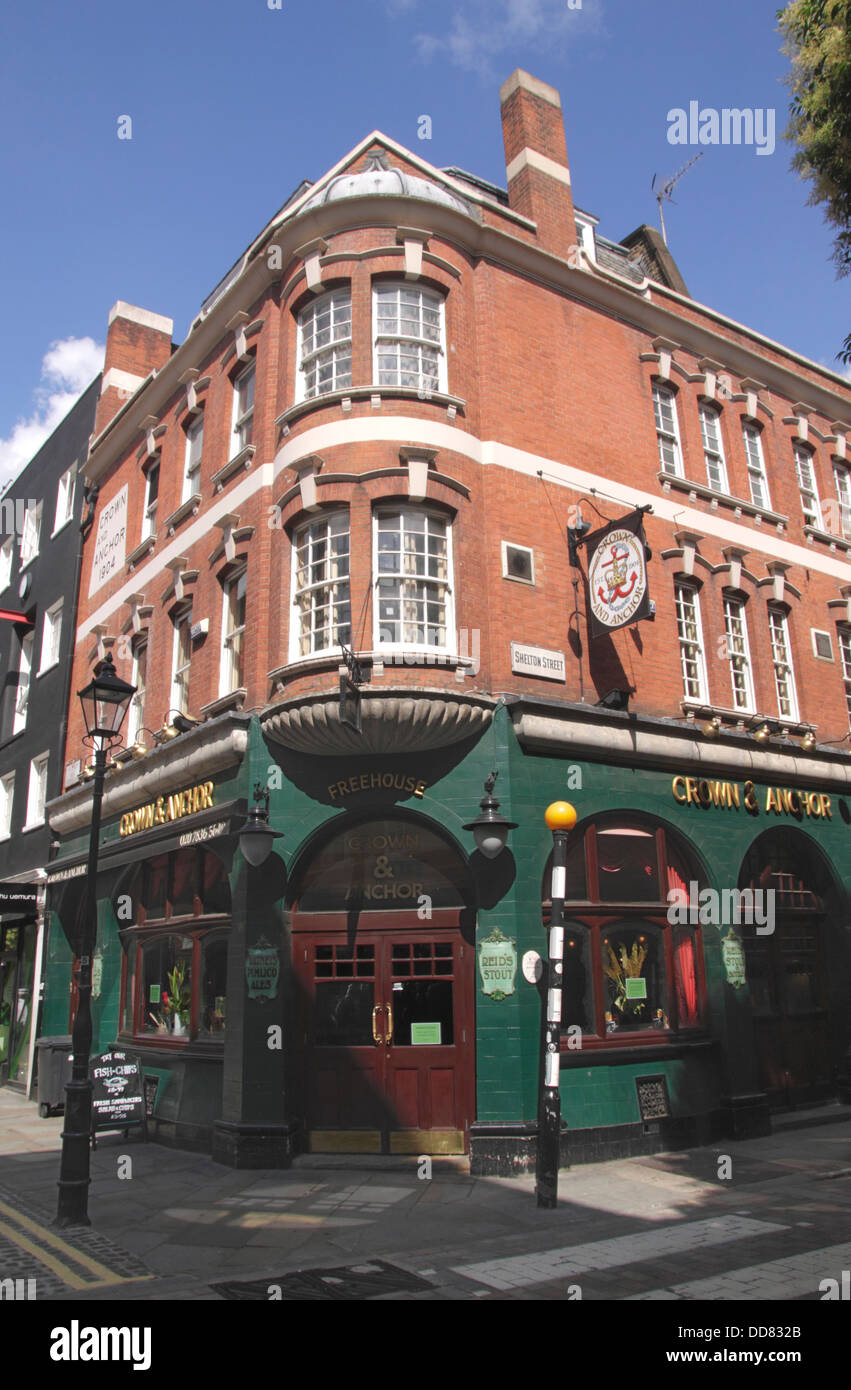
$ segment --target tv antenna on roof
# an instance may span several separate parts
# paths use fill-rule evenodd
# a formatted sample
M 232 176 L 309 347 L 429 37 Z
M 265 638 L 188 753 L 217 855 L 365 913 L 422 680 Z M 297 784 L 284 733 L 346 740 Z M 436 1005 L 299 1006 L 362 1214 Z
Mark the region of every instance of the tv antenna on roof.
M 652 181 L 651 188 L 655 195 L 658 204 L 662 233 L 666 248 L 668 244 L 662 206 L 663 201 L 675 202 L 672 196 L 673 189 L 678 181 L 702 156 L 704 152 L 700 151 L 686 164 L 657 188 L 657 180 L 659 176 L 655 174 Z

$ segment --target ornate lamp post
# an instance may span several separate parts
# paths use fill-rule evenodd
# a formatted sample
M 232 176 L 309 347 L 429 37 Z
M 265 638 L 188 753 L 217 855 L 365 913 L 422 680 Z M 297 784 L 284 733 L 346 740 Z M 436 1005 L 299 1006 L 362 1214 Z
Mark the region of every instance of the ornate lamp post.
M 274 839 L 282 837 L 283 832 L 274 831 L 269 824 L 270 791 L 257 781 L 254 788 L 255 804 L 249 811 L 245 822 L 238 832 L 241 852 L 251 867 L 259 867 L 266 861 L 273 848 Z
M 129 704 L 137 689 L 119 678 L 109 655 L 94 668 L 93 680 L 79 693 L 87 732 L 84 741 L 94 748 L 94 775 L 89 852 L 85 894 L 78 946 L 79 969 L 77 1006 L 72 1027 L 73 1076 L 66 1086 L 65 1122 L 63 1131 L 56 1226 L 90 1225 L 87 1209 L 90 1163 L 92 1087 L 89 1075 L 89 1059 L 92 1036 L 91 1002 L 92 961 L 97 935 L 97 903 L 96 890 L 101 810 L 107 751 L 117 739 Z
M 564 903 L 566 891 L 566 866 L 568 833 L 576 825 L 577 815 L 575 808 L 568 802 L 555 802 L 548 807 L 545 814 L 546 824 L 553 834 L 553 845 L 546 1022 L 544 1050 L 544 1072 L 539 1111 L 536 1165 L 536 1198 L 538 1207 L 555 1208 L 557 1203 L 561 1118 L 559 1082 L 560 1074 L 560 1039 L 562 1008 L 564 935 Z

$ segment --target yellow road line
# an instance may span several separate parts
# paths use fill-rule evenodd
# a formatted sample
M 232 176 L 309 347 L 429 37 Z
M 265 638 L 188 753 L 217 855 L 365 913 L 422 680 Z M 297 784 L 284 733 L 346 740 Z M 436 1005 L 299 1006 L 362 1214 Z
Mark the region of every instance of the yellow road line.
M 5 1223 L 0 1221 L 0 1231 L 20 1247 L 29 1251 L 61 1277 L 63 1269 L 67 1274 L 70 1286 L 76 1288 L 89 1288 L 150 1278 L 152 1275 L 132 1276 L 128 1277 L 115 1274 L 107 1267 L 69 1244 L 60 1237 L 0 1201 L 0 1211 L 18 1225 L 29 1231 L 46 1244 L 70 1258 L 76 1263 L 96 1276 L 96 1280 L 83 1280 L 54 1256 Z

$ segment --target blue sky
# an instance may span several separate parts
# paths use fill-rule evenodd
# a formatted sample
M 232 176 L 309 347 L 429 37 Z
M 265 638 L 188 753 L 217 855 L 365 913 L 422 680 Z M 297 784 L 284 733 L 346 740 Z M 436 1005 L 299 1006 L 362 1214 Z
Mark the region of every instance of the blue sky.
M 668 110 L 697 101 L 704 107 L 775 108 L 776 150 L 760 156 L 753 147 L 711 146 L 681 182 L 665 214 L 670 245 L 693 296 L 837 371 L 835 355 L 851 325 L 851 280 L 837 281 L 830 258 L 831 236 L 820 208 L 807 207 L 808 188 L 790 170 L 791 149 L 783 139 L 789 96 L 782 80 L 788 68 L 776 29 L 777 0 L 715 0 L 712 6 L 676 5 L 663 0 L 551 0 L 330 0 L 322 6 L 275 0 L 88 1 L 82 7 L 41 0 L 36 6 L 7 6 L 0 22 L 0 115 L 5 136 L 0 153 L 0 259 L 7 348 L 0 380 L 0 482 L 24 465 L 99 368 L 110 306 L 119 298 L 171 317 L 180 342 L 203 299 L 302 178 L 315 179 L 375 127 L 439 166 L 458 165 L 505 185 L 497 89 L 516 66 L 525 68 L 561 91 L 576 205 L 600 217 L 600 231 L 617 240 L 642 222 L 658 222 L 651 177 L 675 173 L 697 150 L 668 143 Z M 418 119 L 425 113 L 432 119 L 432 140 L 418 140 Z M 132 140 L 118 139 L 119 116 L 132 117 Z

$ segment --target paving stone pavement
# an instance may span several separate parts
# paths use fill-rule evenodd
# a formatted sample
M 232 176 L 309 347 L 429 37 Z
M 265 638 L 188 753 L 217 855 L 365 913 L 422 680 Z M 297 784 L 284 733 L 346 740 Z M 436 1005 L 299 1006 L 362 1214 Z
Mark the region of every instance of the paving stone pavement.
M 62 1119 L 39 1119 L 36 1108 L 8 1089 L 0 1089 L 0 1281 L 36 1278 L 39 1299 L 63 1302 L 132 1301 L 222 1301 L 213 1284 L 273 1284 L 307 1270 L 304 1288 L 329 1286 L 377 1260 L 390 1267 L 388 1291 L 362 1295 L 377 1301 L 617 1300 L 626 1302 L 807 1301 L 820 1298 L 819 1285 L 851 1266 L 851 1110 L 818 1111 L 810 1128 L 782 1129 L 765 1139 L 572 1168 L 561 1173 L 556 1211 L 536 1208 L 533 1178 L 471 1178 L 464 1163 L 435 1161 L 431 1180 L 419 1179 L 417 1158 L 343 1162 L 310 1155 L 287 1171 L 231 1170 L 200 1156 L 114 1135 L 103 1135 L 93 1156 L 89 1210 L 94 1226 L 57 1232 L 50 1224 L 55 1207 Z M 719 1178 L 724 1154 L 732 1161 L 730 1178 Z M 393 1269 L 409 1273 L 424 1283 L 393 1279 Z M 133 1176 L 120 1178 L 128 1156 Z

